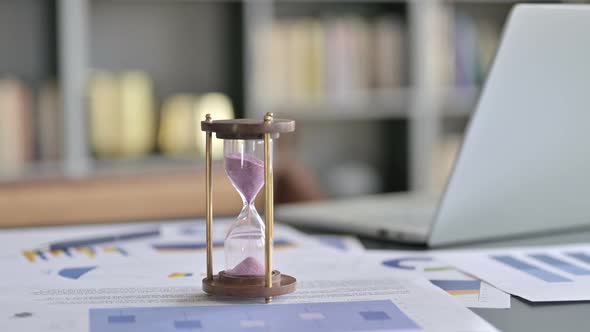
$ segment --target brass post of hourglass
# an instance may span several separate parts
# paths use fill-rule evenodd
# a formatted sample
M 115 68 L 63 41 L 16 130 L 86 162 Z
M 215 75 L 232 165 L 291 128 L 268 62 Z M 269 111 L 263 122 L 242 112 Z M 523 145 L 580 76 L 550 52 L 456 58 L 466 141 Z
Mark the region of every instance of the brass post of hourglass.
M 212 239 L 212 225 L 213 221 L 212 206 L 212 139 L 212 131 L 206 131 L 206 242 L 207 246 L 206 250 L 207 262 L 207 280 L 213 280 L 213 275 L 212 252 L 213 248 Z M 212 119 L 210 114 L 206 114 L 206 123 L 211 123 Z
M 264 133 L 264 160 L 265 182 L 265 287 L 272 288 L 272 257 L 273 235 L 274 214 L 273 179 L 271 148 L 271 133 Z M 270 112 L 265 114 L 264 121 L 264 125 L 270 125 L 273 120 L 273 113 Z M 268 303 L 272 301 L 272 297 L 266 297 L 266 302 Z

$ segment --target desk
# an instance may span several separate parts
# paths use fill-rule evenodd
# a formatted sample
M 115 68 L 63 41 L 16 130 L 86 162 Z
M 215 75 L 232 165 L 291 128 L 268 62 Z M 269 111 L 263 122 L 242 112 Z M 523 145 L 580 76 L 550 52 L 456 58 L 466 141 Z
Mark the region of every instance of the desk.
M 476 313 L 504 332 L 519 331 L 541 331 L 589 331 L 588 324 L 590 320 L 590 302 L 574 302 L 541 304 L 528 302 L 517 297 L 512 297 L 511 304 L 511 309 L 471 309 Z M 570 244 L 590 241 L 590 228 L 589 230 L 553 236 L 538 237 L 473 245 L 464 246 L 461 248 L 481 248 L 527 246 L 538 245 Z M 412 247 L 367 239 L 362 239 L 363 244 L 369 249 L 394 249 L 401 250 L 406 249 L 417 250 L 416 246 Z
M 511 309 L 471 309 L 476 313 L 496 327 L 505 332 L 520 331 L 540 332 L 545 331 L 590 331 L 590 302 L 539 303 L 533 303 L 513 296 L 511 302 Z M 590 242 L 590 229 L 551 236 L 534 237 L 514 240 L 463 246 L 459 248 L 482 248 L 505 247 L 569 244 L 583 242 Z M 408 249 L 406 246 L 365 239 L 361 240 L 368 249 L 395 249 L 399 250 Z

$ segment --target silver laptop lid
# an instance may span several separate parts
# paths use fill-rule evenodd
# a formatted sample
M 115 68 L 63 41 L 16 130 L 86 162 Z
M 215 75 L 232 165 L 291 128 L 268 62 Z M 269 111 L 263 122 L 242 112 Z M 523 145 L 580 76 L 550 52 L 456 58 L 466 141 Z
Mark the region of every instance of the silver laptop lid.
M 468 129 L 461 151 L 441 202 L 429 241 L 431 246 L 577 227 L 590 224 L 590 6 L 578 5 L 518 5 L 511 12 L 500 47 Z

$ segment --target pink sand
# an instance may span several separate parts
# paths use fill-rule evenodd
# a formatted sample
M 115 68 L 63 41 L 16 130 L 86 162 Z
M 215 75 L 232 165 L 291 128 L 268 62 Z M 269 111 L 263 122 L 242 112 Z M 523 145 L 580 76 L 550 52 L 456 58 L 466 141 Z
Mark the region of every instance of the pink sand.
M 249 203 L 254 199 L 264 184 L 264 162 L 251 155 L 245 154 L 243 155 L 235 153 L 225 157 L 225 167 L 229 177 L 238 189 L 244 196 L 245 200 Z
M 229 274 L 239 276 L 257 276 L 265 274 L 265 270 L 264 266 L 253 257 L 247 257 L 241 262 L 228 272 Z

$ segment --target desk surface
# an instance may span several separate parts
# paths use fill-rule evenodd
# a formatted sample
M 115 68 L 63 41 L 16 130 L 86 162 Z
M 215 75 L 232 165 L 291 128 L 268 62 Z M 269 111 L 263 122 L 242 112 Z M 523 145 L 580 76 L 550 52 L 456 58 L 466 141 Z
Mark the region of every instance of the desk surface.
M 512 295 L 511 309 L 471 309 L 503 332 L 520 331 L 532 331 L 536 332 L 547 331 L 590 331 L 590 302 L 535 303 L 530 302 Z M 569 244 L 583 242 L 590 242 L 590 229 L 557 235 L 536 237 L 464 246 L 460 248 L 483 248 L 562 244 Z M 363 244 L 370 249 L 409 249 L 405 246 L 378 241 L 363 239 Z
M 476 313 L 504 332 L 519 331 L 532 331 L 536 332 L 549 331 L 590 331 L 590 302 L 534 303 L 512 296 L 510 309 L 471 309 Z M 586 230 L 550 236 L 539 236 L 513 240 L 474 244 L 464 246 L 460 248 L 485 248 L 567 244 L 590 242 L 590 228 Z M 369 249 L 377 249 L 416 250 L 418 247 L 368 239 L 362 239 L 363 244 Z

